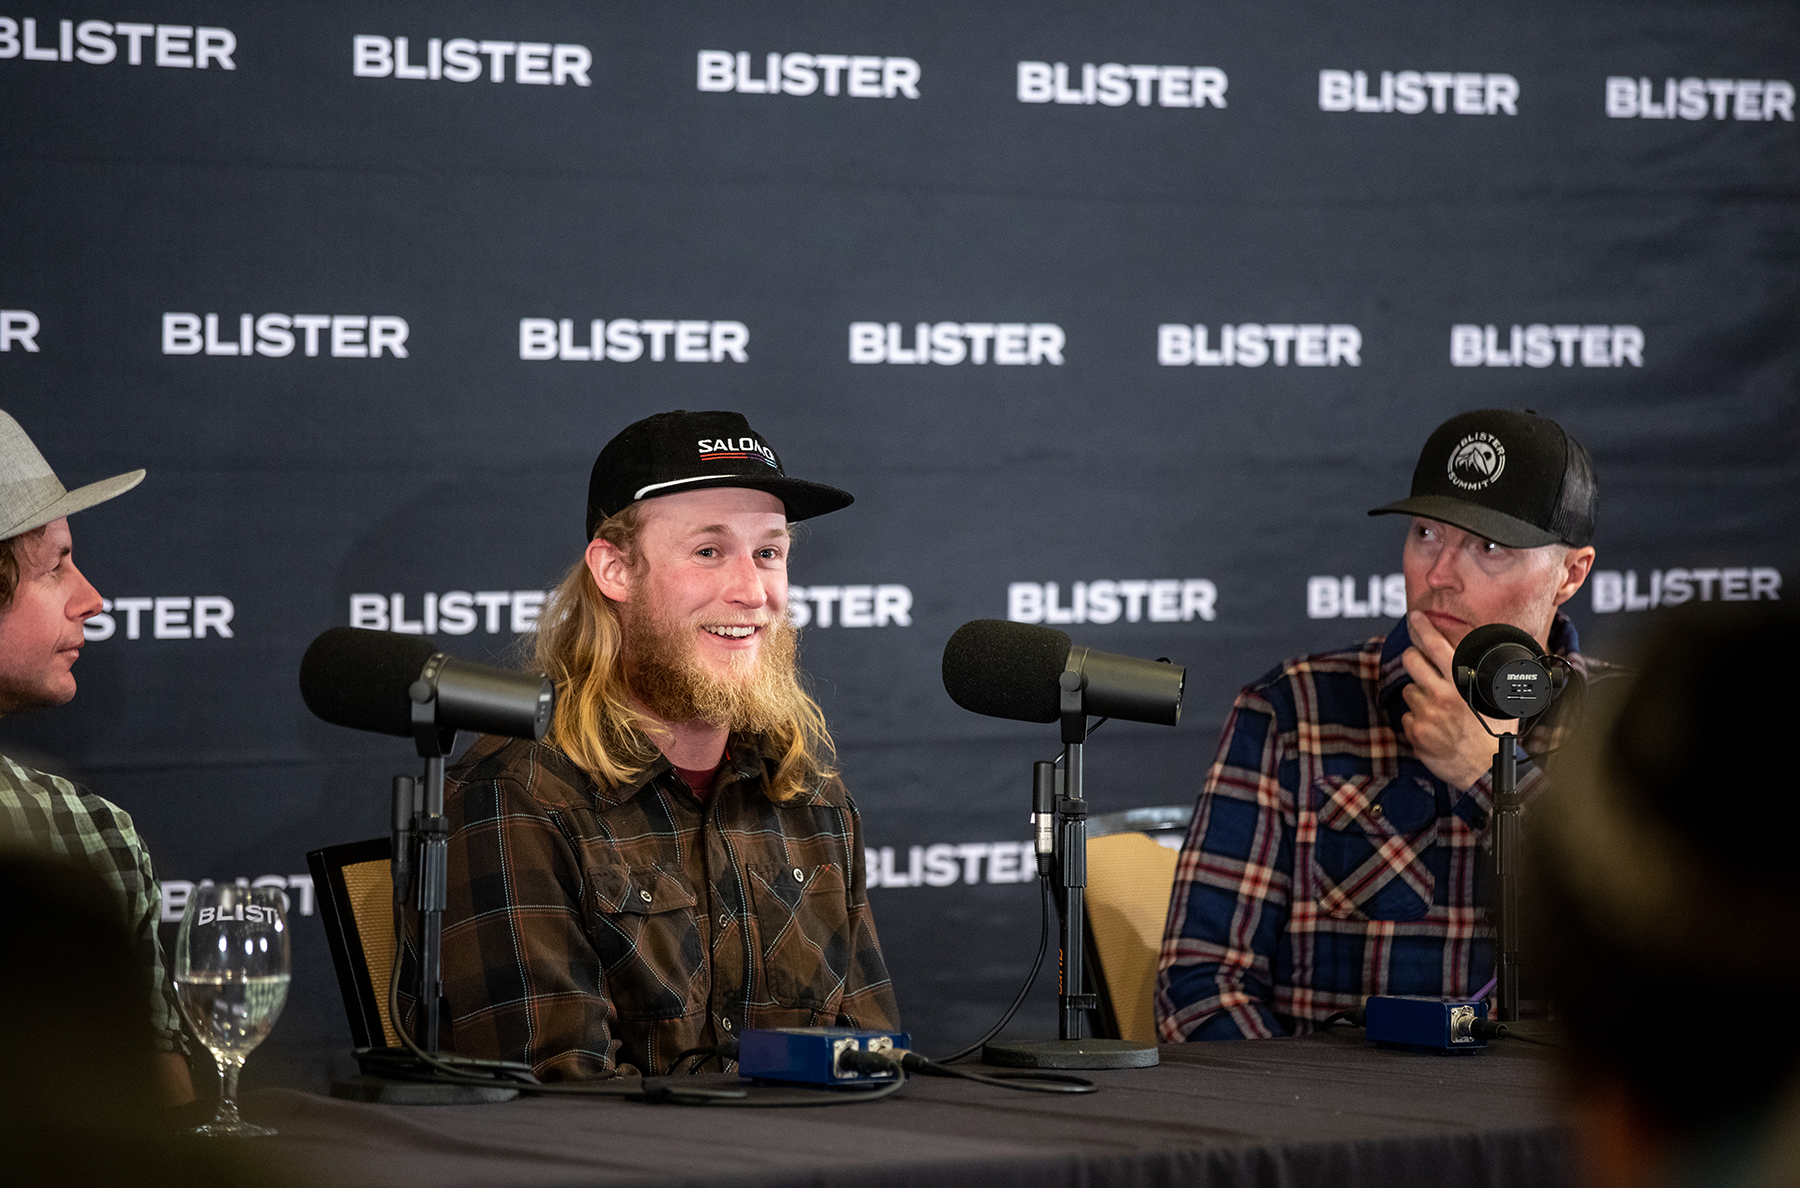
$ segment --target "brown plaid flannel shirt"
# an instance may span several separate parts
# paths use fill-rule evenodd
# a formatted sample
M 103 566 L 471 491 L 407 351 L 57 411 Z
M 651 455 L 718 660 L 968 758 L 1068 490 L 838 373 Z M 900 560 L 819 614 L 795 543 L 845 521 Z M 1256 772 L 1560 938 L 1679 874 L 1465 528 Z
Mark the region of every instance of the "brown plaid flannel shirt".
M 829 1025 L 896 1028 L 899 1016 L 866 897 L 860 816 L 840 780 L 833 777 L 802 797 L 777 805 L 762 792 L 765 762 L 753 739 L 734 735 L 711 797 L 701 804 L 662 758 L 631 784 L 601 788 L 559 751 L 542 744 L 484 736 L 451 771 L 445 805 L 451 834 L 443 958 L 449 1048 L 463 1055 L 524 1061 L 547 1081 L 630 1073 L 663 1074 L 683 1050 L 714 1045 L 748 1028 Z

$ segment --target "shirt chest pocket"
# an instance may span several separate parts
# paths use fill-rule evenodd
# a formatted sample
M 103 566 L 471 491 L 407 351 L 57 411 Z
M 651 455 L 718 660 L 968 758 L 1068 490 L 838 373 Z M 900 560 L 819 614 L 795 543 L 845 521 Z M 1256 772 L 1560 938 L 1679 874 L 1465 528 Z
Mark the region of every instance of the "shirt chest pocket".
M 848 968 L 850 943 L 846 883 L 843 870 L 836 862 L 790 866 L 763 864 L 746 866 L 754 913 L 758 956 L 767 995 L 780 1005 L 833 1011 L 842 996 Z
M 1315 819 L 1312 858 L 1316 900 L 1324 913 L 1336 919 L 1402 921 L 1423 918 L 1433 903 L 1436 880 L 1431 864 L 1438 832 L 1435 792 L 1415 777 L 1383 775 L 1358 775 L 1317 780 L 1312 786 L 1309 807 Z
M 661 1019 L 681 1017 L 704 1007 L 704 952 L 696 912 L 697 899 L 693 888 L 683 875 L 653 866 L 607 866 L 595 871 L 589 882 L 594 911 L 593 937 L 607 991 L 621 1019 Z

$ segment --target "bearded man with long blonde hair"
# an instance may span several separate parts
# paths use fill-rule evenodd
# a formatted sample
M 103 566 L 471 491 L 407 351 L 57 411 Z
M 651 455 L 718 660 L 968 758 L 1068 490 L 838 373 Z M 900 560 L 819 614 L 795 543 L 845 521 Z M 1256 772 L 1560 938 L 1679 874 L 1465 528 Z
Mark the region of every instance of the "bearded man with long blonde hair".
M 459 1054 L 526 1062 L 544 1080 L 667 1073 L 683 1053 L 714 1049 L 748 1027 L 830 1025 L 897 1028 L 898 1013 L 866 898 L 860 816 L 832 767 L 833 747 L 821 712 L 800 682 L 786 592 L 791 523 L 848 506 L 849 493 L 787 476 L 776 454 L 738 413 L 671 411 L 629 425 L 600 452 L 590 481 L 586 551 L 557 588 L 540 620 L 535 663 L 557 683 L 555 719 L 542 742 L 483 737 L 449 773 L 449 900 L 442 943 L 448 1046 Z

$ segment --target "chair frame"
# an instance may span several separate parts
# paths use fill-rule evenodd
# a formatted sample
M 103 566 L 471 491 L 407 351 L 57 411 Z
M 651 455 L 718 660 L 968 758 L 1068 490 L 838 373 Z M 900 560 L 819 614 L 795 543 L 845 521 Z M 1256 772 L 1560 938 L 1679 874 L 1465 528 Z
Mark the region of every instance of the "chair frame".
M 1121 1039 L 1120 1027 L 1117 1021 L 1112 998 L 1098 950 L 1090 927 L 1084 934 L 1085 966 L 1089 982 L 1097 1001 L 1097 1007 L 1086 1011 L 1089 1035 L 1095 1038 Z
M 380 1006 L 375 995 L 367 958 L 351 907 L 350 896 L 342 873 L 344 867 L 372 861 L 392 861 L 391 838 L 384 837 L 327 847 L 307 853 L 307 861 L 314 880 L 320 916 L 324 926 L 355 1048 L 383 1048 L 387 1043 Z
M 1120 833 L 1139 832 L 1152 836 L 1179 832 L 1185 834 L 1194 812 L 1193 804 L 1145 807 L 1089 817 L 1089 840 Z M 1084 968 L 1097 1002 L 1096 1007 L 1086 1012 L 1090 1034 L 1097 1038 L 1121 1038 L 1112 996 L 1091 926 L 1084 929 Z

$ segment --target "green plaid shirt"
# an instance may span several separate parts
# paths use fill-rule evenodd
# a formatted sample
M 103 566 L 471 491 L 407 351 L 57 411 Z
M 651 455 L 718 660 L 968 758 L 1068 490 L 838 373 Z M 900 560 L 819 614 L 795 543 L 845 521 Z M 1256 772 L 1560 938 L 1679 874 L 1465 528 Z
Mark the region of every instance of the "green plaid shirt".
M 0 844 L 23 844 L 84 861 L 122 897 L 135 949 L 152 974 L 151 1018 L 160 1050 L 186 1053 L 179 1012 L 163 960 L 157 929 L 160 916 L 160 888 L 148 853 L 127 812 L 66 779 L 33 770 L 0 754 Z
M 450 1045 L 460 1054 L 528 1062 L 546 1080 L 593 1078 L 631 1069 L 662 1075 L 683 1050 L 726 1041 L 746 1028 L 832 1025 L 895 1028 L 899 1017 L 865 893 L 864 849 L 858 812 L 837 778 L 780 805 L 764 795 L 765 763 L 754 740 L 734 735 L 711 797 L 700 802 L 661 757 L 627 786 L 598 786 L 562 753 L 546 745 L 485 736 L 451 771 L 445 811 L 451 831 L 442 960 Z M 417 984 L 411 943 L 403 959 L 403 989 Z M 405 994 L 401 1013 L 411 1027 L 414 1003 Z

